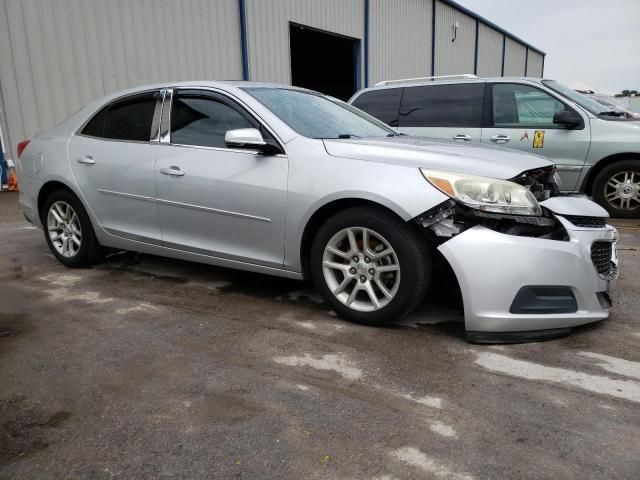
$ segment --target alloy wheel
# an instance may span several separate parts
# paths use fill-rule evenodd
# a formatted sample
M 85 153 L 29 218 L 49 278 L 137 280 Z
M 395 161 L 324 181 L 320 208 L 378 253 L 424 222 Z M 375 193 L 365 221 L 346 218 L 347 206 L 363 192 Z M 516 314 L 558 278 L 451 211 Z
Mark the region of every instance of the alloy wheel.
M 323 273 L 326 284 L 334 296 L 342 303 L 353 310 L 367 312 L 379 310 L 389 304 L 395 296 L 398 290 L 400 282 L 400 266 L 396 253 L 387 240 L 381 235 L 370 229 L 362 227 L 350 227 L 341 230 L 332 237 L 325 247 L 322 260 Z
M 47 218 L 47 225 L 48 233 L 51 243 L 57 252 L 64 257 L 70 258 L 75 256 L 78 252 L 82 244 L 82 232 L 79 217 L 71 206 L 67 203 L 63 201 L 57 201 L 50 206 Z
M 605 185 L 605 199 L 613 207 L 623 210 L 629 210 L 637 207 L 640 203 L 640 172 L 634 171 L 622 171 L 611 176 L 607 181 Z

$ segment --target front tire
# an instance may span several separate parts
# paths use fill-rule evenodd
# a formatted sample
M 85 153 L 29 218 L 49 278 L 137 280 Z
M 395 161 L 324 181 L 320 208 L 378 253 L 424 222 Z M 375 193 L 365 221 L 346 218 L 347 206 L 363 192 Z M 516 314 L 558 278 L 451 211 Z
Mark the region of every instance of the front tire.
M 87 213 L 80 201 L 73 193 L 67 190 L 56 190 L 50 194 L 44 204 L 42 217 L 45 236 L 48 246 L 56 258 L 67 267 L 78 268 L 92 265 L 104 258 L 104 249 L 99 244 Z
M 311 251 L 311 275 L 322 296 L 341 317 L 357 323 L 379 326 L 391 324 L 408 314 L 423 300 L 429 285 L 431 274 L 431 259 L 430 252 L 417 227 L 407 223 L 389 212 L 371 207 L 354 207 L 334 215 L 319 230 L 314 240 Z
M 594 181 L 593 188 L 593 199 L 607 210 L 612 217 L 623 218 L 638 218 L 640 215 L 640 160 L 630 159 L 616 162 L 609 165 L 599 172 Z

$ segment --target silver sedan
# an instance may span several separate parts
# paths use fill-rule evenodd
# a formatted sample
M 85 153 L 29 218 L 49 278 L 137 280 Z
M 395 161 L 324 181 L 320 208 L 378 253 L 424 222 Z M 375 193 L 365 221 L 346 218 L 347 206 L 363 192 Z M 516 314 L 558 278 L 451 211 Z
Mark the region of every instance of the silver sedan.
M 605 223 L 606 211 L 584 197 L 559 196 L 553 165 L 541 157 L 490 147 L 441 143 L 400 135 L 358 109 L 316 92 L 286 86 L 241 82 L 192 82 L 147 86 L 113 94 L 86 107 L 57 126 L 19 145 L 20 202 L 28 220 L 43 228 L 51 251 L 67 267 L 83 267 L 99 261 L 108 249 L 124 249 L 298 279 L 311 278 L 332 308 L 345 319 L 372 325 L 388 324 L 402 318 L 421 303 L 431 284 L 439 296 L 459 291 L 463 301 L 468 339 L 483 341 L 535 338 L 566 332 L 568 328 L 608 317 L 610 282 L 616 277 L 615 230 Z

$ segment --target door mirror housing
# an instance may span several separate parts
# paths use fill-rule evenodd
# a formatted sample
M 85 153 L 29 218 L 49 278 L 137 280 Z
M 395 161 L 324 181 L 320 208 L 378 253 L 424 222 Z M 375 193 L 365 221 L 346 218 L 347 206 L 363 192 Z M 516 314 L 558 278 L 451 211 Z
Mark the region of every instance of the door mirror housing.
M 567 128 L 572 129 L 577 127 L 582 124 L 582 117 L 574 111 L 568 110 L 561 110 L 563 111 L 556 112 L 553 117 L 553 123 L 565 126 Z
M 259 130 L 254 128 L 246 128 L 244 129 L 240 129 L 230 130 L 225 133 L 225 144 L 230 148 L 235 148 L 253 150 L 257 150 L 266 155 L 274 155 L 282 152 L 279 146 L 271 142 L 265 140 Z

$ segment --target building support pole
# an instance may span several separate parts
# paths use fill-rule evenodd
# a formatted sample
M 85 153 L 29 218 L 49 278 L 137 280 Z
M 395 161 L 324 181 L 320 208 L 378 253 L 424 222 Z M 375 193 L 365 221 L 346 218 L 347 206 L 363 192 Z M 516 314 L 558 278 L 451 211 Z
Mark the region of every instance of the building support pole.
M 439 0 L 432 0 L 432 28 L 431 63 L 431 77 L 435 76 L 435 54 L 436 48 L 435 50 L 436 38 L 436 2 Z
M 239 10 L 240 32 L 242 63 L 242 76 L 244 81 L 249 80 L 249 74 L 248 51 L 246 31 L 246 4 L 245 0 L 239 0 Z
M 369 86 L 369 41 L 370 1 L 368 0 L 364 0 L 364 61 L 364 86 L 365 88 Z
M 504 77 L 505 63 L 505 59 L 506 39 L 506 35 L 503 34 L 503 38 L 502 55 L 502 61 L 501 72 L 501 76 Z
M 475 45 L 474 66 L 474 75 L 477 75 L 478 71 L 478 53 L 479 47 L 478 43 L 479 37 L 479 21 L 480 20 L 476 19 L 475 38 Z

